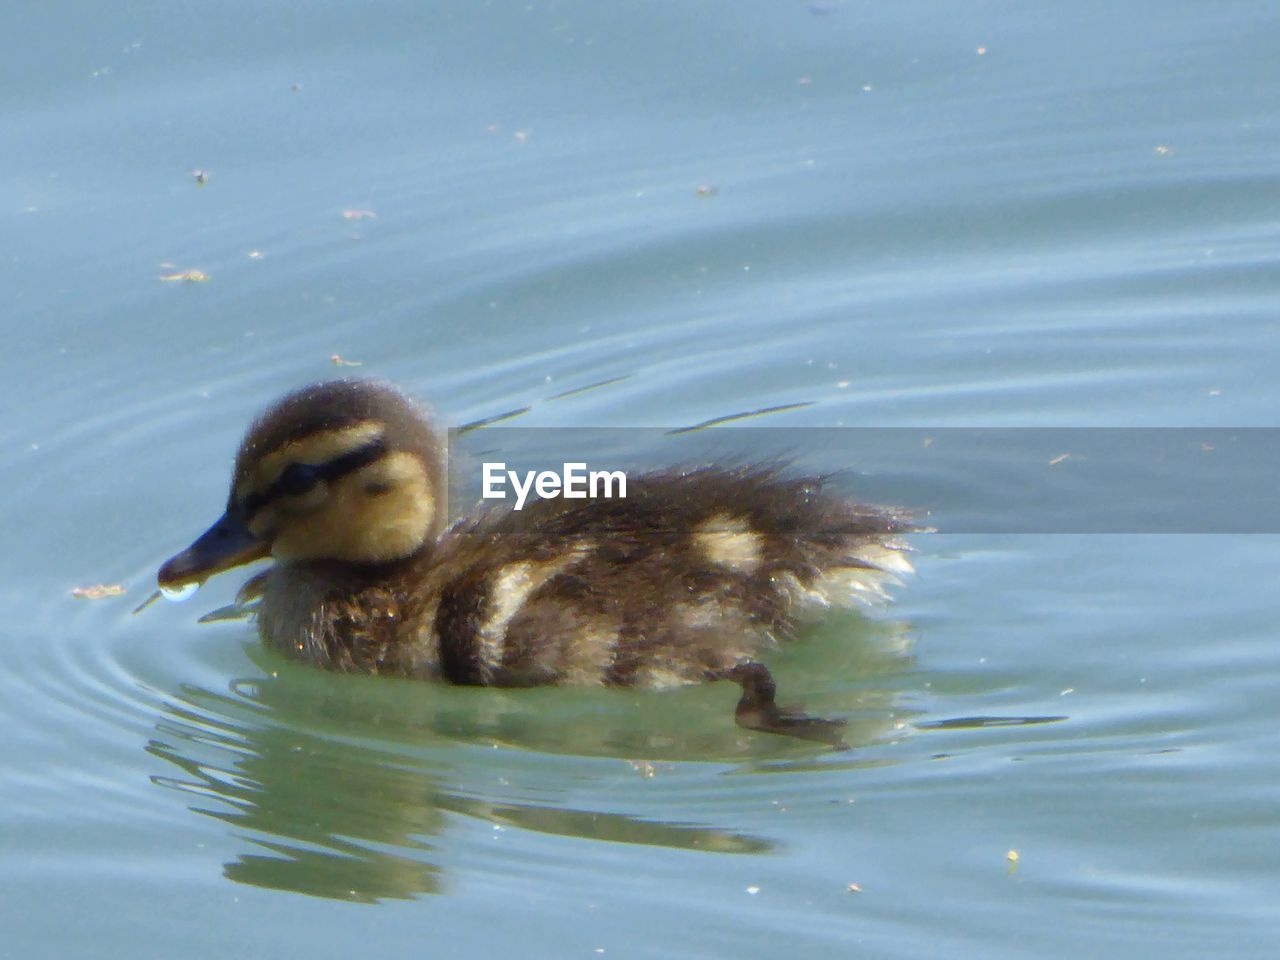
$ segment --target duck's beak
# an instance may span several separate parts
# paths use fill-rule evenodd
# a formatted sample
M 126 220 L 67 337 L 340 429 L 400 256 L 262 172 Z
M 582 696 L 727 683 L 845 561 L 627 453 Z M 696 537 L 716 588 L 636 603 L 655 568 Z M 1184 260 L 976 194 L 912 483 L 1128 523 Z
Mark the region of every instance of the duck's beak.
M 199 584 L 214 574 L 269 556 L 270 543 L 253 535 L 249 529 L 243 511 L 232 505 L 216 523 L 185 550 L 166 561 L 159 570 L 158 583 L 163 588 L 177 588 L 193 583 Z

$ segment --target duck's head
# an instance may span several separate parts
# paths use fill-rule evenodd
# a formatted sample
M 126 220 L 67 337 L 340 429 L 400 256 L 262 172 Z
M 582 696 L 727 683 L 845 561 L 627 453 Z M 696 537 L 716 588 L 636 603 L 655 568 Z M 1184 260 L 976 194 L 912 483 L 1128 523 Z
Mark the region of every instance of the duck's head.
M 282 398 L 251 425 L 238 452 L 228 503 L 224 515 L 189 547 L 166 562 L 158 573 L 160 587 L 172 589 L 200 582 L 217 573 L 270 555 L 283 564 L 325 559 L 363 565 L 395 561 L 414 554 L 439 536 L 446 522 L 444 443 L 417 407 L 393 386 L 369 380 L 340 380 L 307 386 Z

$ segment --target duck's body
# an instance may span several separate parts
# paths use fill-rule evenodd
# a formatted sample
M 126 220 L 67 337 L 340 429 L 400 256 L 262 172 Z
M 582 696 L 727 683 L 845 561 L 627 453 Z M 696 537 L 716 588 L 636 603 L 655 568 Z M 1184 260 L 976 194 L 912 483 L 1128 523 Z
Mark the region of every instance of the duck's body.
M 161 568 L 161 585 L 177 586 L 270 553 L 278 563 L 246 584 L 245 595 L 260 595 L 259 627 L 264 643 L 291 657 L 336 670 L 444 680 L 456 684 L 511 686 L 554 684 L 656 686 L 728 678 L 744 685 L 737 719 L 747 726 L 830 741 L 835 723 L 780 711 L 773 703 L 772 680 L 755 658 L 814 608 L 883 596 L 883 583 L 910 569 L 896 536 L 911 527 L 895 510 L 853 504 L 824 491 L 816 478 L 787 478 L 775 467 L 661 473 L 629 478 L 626 499 L 535 500 L 519 512 L 490 510 L 445 529 L 439 506 L 445 486 L 441 441 L 415 407 L 392 387 L 366 381 L 339 381 L 308 387 L 283 399 L 251 428 L 239 453 L 228 512 L 208 533 Z

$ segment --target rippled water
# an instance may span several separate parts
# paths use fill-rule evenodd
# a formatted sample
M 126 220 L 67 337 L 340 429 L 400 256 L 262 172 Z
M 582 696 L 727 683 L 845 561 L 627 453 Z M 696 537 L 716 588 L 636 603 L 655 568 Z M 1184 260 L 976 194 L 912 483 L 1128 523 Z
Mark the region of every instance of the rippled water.
M 765 408 L 788 408 L 742 424 L 813 437 L 807 428 L 1180 427 L 1206 431 L 1196 452 L 1225 454 L 1233 428 L 1275 427 L 1280 322 L 1277 11 L 1265 2 L 1016 5 L 996 3 L 419 4 L 21 4 L 0 12 L 0 296 L 6 307 L 3 619 L 0 952 L 16 956 L 421 953 L 452 955 L 1013 957 L 1267 955 L 1276 937 L 1276 531 L 1230 535 L 1198 514 L 1082 535 L 1089 518 L 1012 535 L 1000 496 L 973 496 L 965 460 L 881 460 L 860 438 L 827 447 L 826 467 L 854 471 L 854 486 L 938 509 L 940 533 L 915 537 L 919 573 L 886 611 L 830 618 L 773 660 L 787 696 L 851 722 L 848 753 L 742 732 L 732 724 L 733 690 L 485 692 L 324 675 L 263 653 L 245 623 L 196 623 L 235 594 L 235 577 L 133 617 L 159 562 L 214 519 L 241 430 L 282 389 L 337 373 L 383 375 L 428 400 L 454 425 L 524 409 L 475 441 L 518 427 L 680 427 Z M 1134 488 L 1098 481 L 1098 515 L 1123 517 Z M 1204 466 L 1206 514 L 1233 490 Z M 72 588 L 121 583 L 125 596 L 82 601 Z M 1037 474 L 1023 462 L 1008 487 L 1025 501 Z M 963 525 L 945 525 L 953 502 L 969 504 Z M 682 454 L 674 436 L 644 452 Z

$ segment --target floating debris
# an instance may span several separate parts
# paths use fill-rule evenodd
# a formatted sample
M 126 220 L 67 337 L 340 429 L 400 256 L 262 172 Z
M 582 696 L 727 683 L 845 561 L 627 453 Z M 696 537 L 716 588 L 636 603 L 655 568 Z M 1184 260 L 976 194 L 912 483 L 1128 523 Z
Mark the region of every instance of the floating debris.
M 207 281 L 210 277 L 204 272 L 197 269 L 191 269 L 173 273 L 161 275 L 159 279 L 168 282 L 184 282 L 188 283 L 203 282 Z
M 376 219 L 377 215 L 374 211 L 365 209 L 344 209 L 342 212 L 342 218 L 349 220 L 363 220 Z
M 96 600 L 123 595 L 126 591 L 125 586 L 118 584 L 100 584 L 86 587 L 76 587 L 71 592 L 72 596 L 81 599 Z
M 849 883 L 846 887 L 846 892 L 851 893 L 858 893 L 862 892 L 862 888 L 860 884 L 856 883 Z
M 1173 150 L 1167 145 L 1157 145 L 1154 149 L 1154 153 L 1161 156 L 1169 155 Z
M 814 405 L 817 401 L 803 401 L 767 407 L 752 411 L 712 418 L 689 426 L 668 430 L 667 435 L 678 435 L 697 431 L 732 422 L 764 416 L 772 414 L 800 409 Z
M 1016 871 L 1020 858 L 1019 854 L 1017 850 L 1012 849 L 1005 855 L 1009 863 L 1009 873 L 1011 874 Z
M 199 617 L 197 622 L 204 623 L 242 621 L 250 619 L 256 615 L 259 606 L 257 602 L 246 604 L 237 602 L 220 607 Z
M 718 196 L 719 191 L 716 186 L 709 184 L 701 184 L 696 187 L 696 195 L 700 197 L 711 197 Z
M 530 407 L 526 406 L 464 424 L 455 429 L 455 435 L 461 435 L 506 420 L 520 416 L 530 411 Z
M 331 363 L 336 366 L 353 367 L 363 366 L 363 362 L 346 359 L 336 353 L 330 356 Z
M 161 591 L 157 589 L 132 611 L 135 615 L 139 614 L 150 606 L 162 597 Z
M 552 401 L 574 396 L 596 389 L 618 383 L 626 380 L 630 378 L 630 374 L 622 375 L 598 381 L 582 386 L 563 391 L 546 398 L 548 401 Z
M 200 169 L 196 169 L 191 172 L 191 174 L 197 186 L 203 186 L 207 184 L 210 176 L 207 170 Z
M 926 730 L 977 729 L 987 728 L 1045 724 L 1066 721 L 1069 717 L 1062 715 L 1048 715 L 1044 716 L 972 716 L 952 718 L 935 721 L 927 721 L 914 724 L 917 729 Z
M 262 251 L 254 249 L 248 252 L 247 257 L 252 260 L 262 260 L 265 255 Z
M 1071 453 L 1067 452 L 1055 457 L 1048 461 L 1049 466 L 1055 466 L 1062 463 L 1071 457 Z

